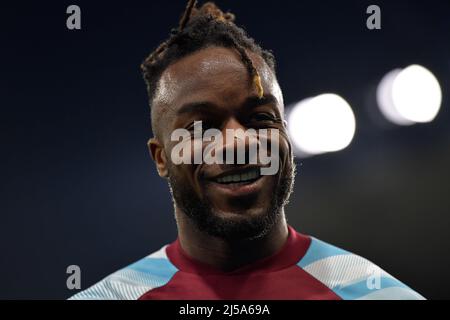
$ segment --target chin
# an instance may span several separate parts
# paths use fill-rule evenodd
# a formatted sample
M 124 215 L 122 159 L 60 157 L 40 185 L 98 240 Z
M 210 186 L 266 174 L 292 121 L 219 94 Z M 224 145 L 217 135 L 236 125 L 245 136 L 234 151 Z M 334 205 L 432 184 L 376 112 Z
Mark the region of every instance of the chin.
M 220 218 L 232 221 L 244 221 L 262 217 L 269 215 L 269 211 L 268 207 L 244 208 L 236 208 L 223 210 L 213 209 L 212 214 Z
M 258 208 L 227 210 L 228 211 L 212 209 L 210 213 L 211 217 L 210 222 L 214 222 L 209 226 L 213 228 L 208 230 L 210 234 L 223 238 L 227 238 L 236 240 L 241 239 L 251 239 L 258 238 L 266 234 L 272 227 L 275 223 L 279 214 L 268 207 L 258 207 Z

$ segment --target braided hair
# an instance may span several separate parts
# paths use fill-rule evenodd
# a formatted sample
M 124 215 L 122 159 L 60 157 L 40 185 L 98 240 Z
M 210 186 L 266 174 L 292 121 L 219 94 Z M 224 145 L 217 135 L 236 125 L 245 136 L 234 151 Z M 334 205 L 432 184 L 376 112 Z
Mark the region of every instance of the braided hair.
M 156 90 L 158 82 L 164 70 L 172 63 L 196 51 L 209 46 L 220 46 L 234 49 L 238 52 L 243 63 L 249 72 L 251 80 L 260 98 L 264 95 L 259 74 L 248 55 L 246 49 L 259 55 L 263 58 L 269 67 L 275 72 L 275 59 L 271 51 L 262 49 L 254 40 L 247 35 L 245 31 L 234 23 L 235 17 L 231 12 L 225 13 L 212 2 L 204 3 L 201 7 L 197 8 L 197 0 L 189 0 L 177 28 L 172 29 L 169 38 L 158 46 L 144 61 L 141 66 L 145 82 L 146 82 L 150 105 L 151 107 Z

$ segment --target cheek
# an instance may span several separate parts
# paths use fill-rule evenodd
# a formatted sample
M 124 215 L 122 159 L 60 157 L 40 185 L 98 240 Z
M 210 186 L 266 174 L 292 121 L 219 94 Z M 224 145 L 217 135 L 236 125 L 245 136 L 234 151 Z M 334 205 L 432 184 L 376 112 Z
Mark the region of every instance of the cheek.
M 186 188 L 194 189 L 198 193 L 200 193 L 201 186 L 198 184 L 200 183 L 196 177 L 196 172 L 198 165 L 194 164 L 194 155 L 198 152 L 201 156 L 202 152 L 202 145 L 201 141 L 191 140 L 185 140 L 176 142 L 172 141 L 168 144 L 166 150 L 167 161 L 169 165 L 169 174 L 172 178 L 172 180 Z
M 282 130 L 280 130 L 280 151 L 279 149 L 280 157 L 280 161 L 284 166 L 288 165 L 292 165 L 293 159 L 293 151 L 291 143 L 286 131 Z
M 280 161 L 284 161 L 286 157 L 290 158 L 292 153 L 292 148 L 290 140 L 286 130 L 282 129 L 277 129 L 278 134 L 274 136 L 272 132 L 268 133 L 271 134 L 271 138 L 272 142 L 278 143 L 278 148 L 280 159 Z
M 191 165 L 187 165 L 183 164 L 179 165 L 176 165 L 170 162 L 169 173 L 169 177 L 171 181 L 177 185 L 178 189 L 186 189 L 190 190 L 194 192 L 200 196 L 201 194 L 201 187 L 199 183 L 195 177 L 195 167 Z
M 193 176 L 192 170 L 190 165 L 176 165 L 171 162 L 170 165 L 169 171 L 169 175 L 175 179 L 180 183 L 184 184 L 182 185 L 192 184 Z

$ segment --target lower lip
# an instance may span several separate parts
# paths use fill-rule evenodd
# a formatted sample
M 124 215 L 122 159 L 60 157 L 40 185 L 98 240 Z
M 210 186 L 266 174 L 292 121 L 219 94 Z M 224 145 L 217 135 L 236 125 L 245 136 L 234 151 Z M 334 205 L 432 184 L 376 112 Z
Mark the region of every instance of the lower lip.
M 223 184 L 209 181 L 208 186 L 213 188 L 226 196 L 235 197 L 251 195 L 260 191 L 265 182 L 265 179 L 267 179 L 267 176 L 261 176 L 260 178 L 252 182 L 248 183 L 239 183 Z

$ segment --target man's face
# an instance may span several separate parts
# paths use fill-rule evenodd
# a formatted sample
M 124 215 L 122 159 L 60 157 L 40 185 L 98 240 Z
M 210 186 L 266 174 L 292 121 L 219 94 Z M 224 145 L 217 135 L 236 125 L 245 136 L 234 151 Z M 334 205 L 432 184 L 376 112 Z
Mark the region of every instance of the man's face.
M 176 206 L 194 222 L 199 229 L 215 236 L 229 238 L 254 238 L 266 234 L 282 215 L 282 209 L 292 189 L 294 170 L 291 149 L 283 119 L 283 97 L 275 76 L 261 57 L 250 52 L 248 53 L 260 75 L 265 96 L 260 100 L 249 78 L 249 73 L 235 50 L 219 47 L 210 47 L 196 52 L 169 66 L 162 75 L 153 103 L 153 116 L 158 129 L 158 140 L 154 139 L 150 141 L 150 148 L 157 165 L 160 175 L 168 177 L 173 196 Z M 171 134 L 177 129 L 186 129 L 193 132 L 195 121 L 202 121 L 203 130 L 215 128 L 223 132 L 224 140 L 222 144 L 225 156 L 226 149 L 239 147 L 234 141 L 227 140 L 226 135 L 227 130 L 238 130 L 259 129 L 278 130 L 280 138 L 275 141 L 268 135 L 268 145 L 278 144 L 279 156 L 279 169 L 276 174 L 263 176 L 259 174 L 262 164 L 187 164 L 175 165 L 171 158 L 172 150 L 179 141 L 171 141 Z M 205 147 L 208 143 L 202 143 L 201 148 Z

